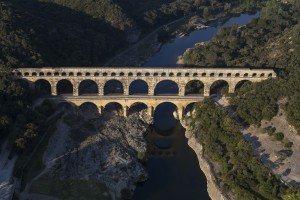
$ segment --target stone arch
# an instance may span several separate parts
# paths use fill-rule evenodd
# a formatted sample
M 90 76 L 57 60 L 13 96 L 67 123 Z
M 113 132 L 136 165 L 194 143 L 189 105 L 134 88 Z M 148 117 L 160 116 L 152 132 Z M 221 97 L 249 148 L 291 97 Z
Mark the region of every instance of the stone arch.
M 249 84 L 251 84 L 251 81 L 249 80 L 240 80 L 242 81 L 237 82 L 235 86 L 235 89 L 233 90 L 237 91 L 243 87 Z
M 164 102 L 159 104 L 155 107 L 154 114 L 154 126 L 160 130 L 169 130 L 173 128 L 175 126 L 176 122 L 176 118 L 174 117 L 174 113 L 178 113 L 178 109 L 177 105 L 171 102 Z
M 229 93 L 229 83 L 227 81 L 223 80 L 218 80 L 214 82 L 213 82 L 210 87 L 210 95 L 214 94 L 225 95 Z
M 171 94 L 179 95 L 179 87 L 177 83 L 171 80 L 163 80 L 159 82 L 158 82 L 155 87 L 154 91 L 154 95 Z
M 148 107 L 145 103 L 141 102 L 136 102 L 134 103 L 129 107 L 128 114 L 129 115 L 139 112 L 140 112 L 148 108 Z
M 199 95 L 204 94 L 204 83 L 202 81 L 198 80 L 192 80 L 188 82 L 185 87 L 185 95 L 194 95 L 198 94 Z
M 121 81 L 114 79 L 110 79 L 112 80 L 109 80 L 105 83 L 104 88 L 104 95 L 115 94 L 124 94 L 124 87 Z
M 88 80 L 84 80 L 80 82 L 78 89 L 79 95 L 90 94 L 94 94 L 98 95 L 99 91 L 98 86 L 96 82 L 90 79 L 86 79 Z
M 117 115 L 123 115 L 123 107 L 120 103 L 116 102 L 111 102 L 107 103 L 104 107 L 104 112 L 107 113 L 111 113 Z
M 40 79 L 34 82 L 35 86 L 35 88 L 40 92 L 38 93 L 49 95 L 51 94 L 51 86 L 50 82 L 44 79 Z
M 139 79 L 132 81 L 129 86 L 129 95 L 140 94 L 148 94 L 149 88 L 147 82 L 143 80 Z
M 185 108 L 184 111 L 184 115 L 191 115 L 194 109 L 196 104 L 198 103 L 196 102 L 191 102 L 193 103 L 189 103 Z
M 64 79 L 58 81 L 56 87 L 58 96 L 59 95 L 64 94 L 73 95 L 73 85 L 70 80 Z
M 87 119 L 91 119 L 99 117 L 99 110 L 96 104 L 92 102 L 86 102 L 82 103 L 79 107 L 79 112 L 81 112 L 83 117 L 84 116 Z

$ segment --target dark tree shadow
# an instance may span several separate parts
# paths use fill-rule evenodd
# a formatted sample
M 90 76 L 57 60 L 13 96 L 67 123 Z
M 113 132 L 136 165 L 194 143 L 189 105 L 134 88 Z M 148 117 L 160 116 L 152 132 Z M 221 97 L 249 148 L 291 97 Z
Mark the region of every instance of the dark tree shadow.
M 42 63 L 34 63 L 38 66 L 98 66 L 120 48 L 126 46 L 126 36 L 125 32 L 114 27 L 103 20 L 91 16 L 83 12 L 78 11 L 50 2 L 42 2 L 34 0 L 12 0 L 7 2 L 12 5 L 14 11 L 19 15 L 18 20 L 13 22 L 14 26 L 21 28 L 29 37 L 29 42 L 37 52 L 41 54 Z M 27 58 L 28 62 L 23 61 L 26 64 L 31 63 L 30 58 Z

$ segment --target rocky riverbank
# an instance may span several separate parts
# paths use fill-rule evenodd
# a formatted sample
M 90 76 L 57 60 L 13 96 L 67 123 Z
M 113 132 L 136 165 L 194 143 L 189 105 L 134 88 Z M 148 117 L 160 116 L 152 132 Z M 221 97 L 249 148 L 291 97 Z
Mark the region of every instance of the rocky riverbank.
M 182 120 L 181 122 L 182 126 L 186 129 L 185 137 L 188 138 L 188 145 L 193 149 L 197 156 L 199 163 L 199 165 L 201 169 L 205 175 L 207 180 L 207 188 L 209 195 L 212 200 L 231 200 L 231 198 L 229 197 L 221 191 L 216 182 L 215 176 L 213 168 L 214 168 L 213 164 L 204 156 L 203 147 L 197 140 L 195 137 L 195 135 L 188 125 L 188 124 L 187 120 Z
M 109 192 L 103 191 L 103 199 L 120 199 L 125 196 L 126 198 L 131 196 L 135 188 L 137 182 L 144 181 L 149 177 L 144 167 L 138 158 L 142 157 L 146 151 L 147 147 L 144 135 L 148 128 L 148 124 L 153 120 L 147 116 L 142 111 L 131 115 L 127 118 L 109 113 L 100 117 L 84 117 L 70 113 L 64 116 L 57 124 L 57 130 L 50 139 L 46 150 L 43 157 L 43 162 L 46 168 L 43 172 L 34 179 L 30 189 L 30 193 L 41 194 L 61 198 L 54 193 L 48 193 L 43 190 L 38 191 L 41 183 L 45 185 L 45 180 L 59 180 L 60 182 L 73 181 L 84 181 L 88 183 L 100 183 L 105 185 Z

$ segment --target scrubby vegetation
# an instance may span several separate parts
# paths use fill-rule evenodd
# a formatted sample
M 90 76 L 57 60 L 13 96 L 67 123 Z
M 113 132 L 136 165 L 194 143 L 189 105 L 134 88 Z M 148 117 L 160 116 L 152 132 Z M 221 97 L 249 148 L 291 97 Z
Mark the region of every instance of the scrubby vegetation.
M 217 182 L 223 190 L 234 195 L 238 199 L 250 200 L 257 199 L 268 199 L 272 200 L 279 199 L 283 199 L 283 196 L 289 194 L 293 193 L 297 190 L 289 186 L 282 184 L 278 177 L 271 174 L 270 169 L 263 165 L 259 159 L 254 154 L 249 144 L 245 141 L 240 132 L 240 128 L 235 121 L 228 116 L 228 110 L 225 109 L 218 106 L 210 99 L 206 99 L 195 107 L 195 113 L 191 125 L 198 140 L 203 146 L 205 155 L 215 164 L 217 172 Z

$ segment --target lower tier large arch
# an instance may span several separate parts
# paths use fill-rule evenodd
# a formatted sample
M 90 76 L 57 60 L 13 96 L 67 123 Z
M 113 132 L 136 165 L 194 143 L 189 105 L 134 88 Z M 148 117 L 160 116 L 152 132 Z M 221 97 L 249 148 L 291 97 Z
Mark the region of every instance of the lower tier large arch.
M 116 102 L 109 102 L 111 103 L 107 103 L 104 107 L 104 112 L 107 113 L 111 113 L 117 115 L 115 114 L 119 115 L 123 115 L 123 107 L 120 103 Z
M 139 112 L 140 112 L 147 109 L 148 107 L 145 103 L 141 102 L 137 102 L 133 104 L 129 107 L 128 114 L 129 115 Z

